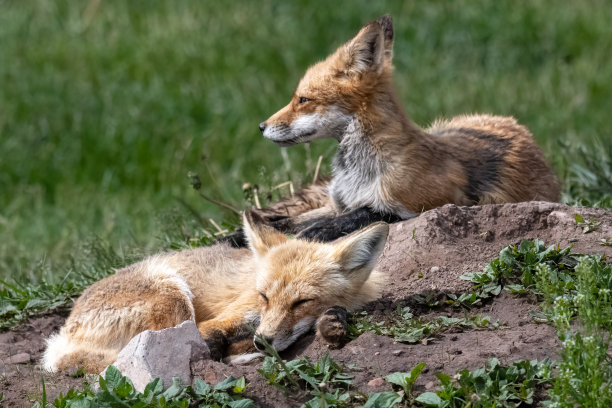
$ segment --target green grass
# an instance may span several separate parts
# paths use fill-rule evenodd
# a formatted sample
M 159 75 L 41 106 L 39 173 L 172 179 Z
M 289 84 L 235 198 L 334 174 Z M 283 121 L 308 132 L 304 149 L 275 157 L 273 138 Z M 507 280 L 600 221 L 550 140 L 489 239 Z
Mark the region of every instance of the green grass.
M 188 171 L 199 173 L 205 194 L 244 208 L 242 184 L 248 182 L 268 186 L 291 179 L 297 184 L 310 180 L 317 157 L 324 154 L 325 172 L 336 145 L 330 140 L 287 149 L 285 159 L 279 148 L 262 138 L 256 125 L 286 103 L 307 66 L 326 56 L 367 22 L 386 12 L 393 15 L 396 25 L 395 59 L 397 88 L 409 116 L 423 126 L 438 117 L 479 111 L 514 116 L 530 128 L 564 182 L 565 202 L 612 206 L 612 139 L 609 128 L 612 61 L 607 50 L 612 49 L 612 5 L 604 0 L 569 2 L 558 8 L 547 1 L 368 2 L 364 0 L 339 2 L 277 1 L 214 2 L 188 1 L 34 1 L 0 0 L 0 228 L 0 280 L 59 285 L 97 266 L 98 259 L 86 257 L 83 242 L 108 242 L 127 259 L 201 238 L 209 219 L 237 221 L 230 213 L 202 200 L 190 187 Z

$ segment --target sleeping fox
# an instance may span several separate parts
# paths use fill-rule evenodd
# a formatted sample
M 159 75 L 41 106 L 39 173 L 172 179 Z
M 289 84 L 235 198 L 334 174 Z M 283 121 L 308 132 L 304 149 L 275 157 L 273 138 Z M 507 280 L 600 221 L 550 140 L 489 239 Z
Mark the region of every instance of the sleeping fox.
M 352 310 L 380 296 L 384 276 L 373 269 L 387 239 L 388 225 L 379 222 L 332 243 L 320 243 L 288 238 L 271 227 L 256 221 L 253 215 L 245 215 L 243 226 L 250 249 L 236 249 L 223 244 L 154 256 L 122 269 L 94 284 L 84 291 L 60 331 L 49 338 L 42 364 L 49 372 L 77 366 L 93 373 L 99 373 L 115 360 L 120 350 L 137 334 L 145 330 L 158 330 L 174 326 L 186 320 L 193 320 L 216 358 L 230 354 L 229 360 L 243 363 L 260 354 L 254 353 L 264 339 L 279 351 L 283 351 L 314 326 L 323 338 L 336 344 L 346 331 L 346 315 L 340 316 L 332 310 L 340 308 Z M 250 332 L 249 342 L 238 342 L 226 349 L 227 340 Z M 256 342 L 249 328 L 255 330 Z
M 357 35 L 324 60 L 310 67 L 299 83 L 290 103 L 259 125 L 264 137 L 283 147 L 324 138 L 337 139 L 339 144 L 333 163 L 333 174 L 328 186 L 328 199 L 308 200 L 317 210 L 273 222 L 278 229 L 325 241 L 333 239 L 380 219 L 389 222 L 410 218 L 423 211 L 450 203 L 461 205 L 491 204 L 535 200 L 558 201 L 560 193 L 559 183 L 529 131 L 513 118 L 480 114 L 458 116 L 448 120 L 439 120 L 426 130 L 421 129 L 407 118 L 392 84 L 393 24 L 391 17 L 385 16 L 362 27 Z M 275 206 L 280 217 L 287 202 Z

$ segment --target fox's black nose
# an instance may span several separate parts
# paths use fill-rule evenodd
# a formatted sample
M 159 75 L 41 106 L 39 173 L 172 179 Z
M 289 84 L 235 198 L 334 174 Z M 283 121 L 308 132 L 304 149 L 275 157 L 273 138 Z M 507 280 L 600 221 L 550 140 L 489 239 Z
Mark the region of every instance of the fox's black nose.
M 271 345 L 273 340 L 273 338 L 260 335 L 256 335 L 254 339 L 254 344 L 257 350 L 261 351 L 265 351 L 266 345 Z
M 263 122 L 259 124 L 259 128 L 261 132 L 264 132 L 265 128 L 266 130 L 267 124 L 264 122 Z

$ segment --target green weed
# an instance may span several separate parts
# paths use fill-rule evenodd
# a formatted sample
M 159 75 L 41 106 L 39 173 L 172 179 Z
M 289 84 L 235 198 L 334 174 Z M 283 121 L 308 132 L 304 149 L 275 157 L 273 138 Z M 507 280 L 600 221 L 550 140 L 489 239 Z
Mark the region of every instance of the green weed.
M 481 273 L 468 273 L 460 278 L 473 282 L 476 291 L 461 296 L 467 300 L 468 307 L 483 300 L 498 295 L 504 287 L 510 292 L 516 294 L 522 294 L 529 290 L 540 293 L 536 284 L 538 271 L 547 267 L 553 268 L 556 272 L 555 291 L 559 293 L 563 293 L 573 288 L 573 281 L 570 276 L 571 272 L 577 263 L 579 255 L 571 254 L 569 248 L 563 250 L 554 246 L 546 247 L 542 241 L 537 240 L 533 241 L 523 240 L 519 245 L 506 247 L 500 251 L 499 257 L 490 262 Z
M 333 361 L 328 354 L 314 364 L 308 357 L 284 362 L 276 350 L 262 338 L 260 338 L 268 354 L 258 372 L 266 379 L 268 383 L 285 391 L 296 390 L 307 390 L 314 397 L 304 404 L 304 408 L 327 407 L 347 407 L 352 397 L 347 390 L 352 383 L 352 375 L 344 373 L 344 368 Z
M 428 407 L 447 407 L 451 408 L 474 407 L 505 407 L 512 408 L 520 406 L 529 406 L 533 404 L 536 387 L 541 384 L 550 382 L 552 369 L 552 365 L 549 360 L 539 361 L 519 361 L 507 366 L 501 365 L 497 359 L 490 359 L 486 367 L 474 371 L 462 370 L 453 378 L 445 374 L 437 373 L 436 375 L 442 385 L 439 391 L 420 394 L 415 400 Z
M 398 308 L 395 313 L 388 316 L 386 320 L 376 321 L 364 311 L 360 313 L 352 316 L 349 322 L 348 331 L 350 337 L 355 338 L 366 332 L 372 332 L 376 334 L 391 337 L 396 341 L 404 343 L 416 343 L 420 341 L 428 341 L 434 338 L 438 335 L 450 329 L 496 329 L 500 323 L 491 321 L 490 317 L 478 315 L 476 316 L 455 317 L 439 316 L 433 319 L 415 318 L 414 317 L 409 307 Z
M 602 222 L 596 219 L 589 219 L 585 220 L 581 215 L 575 213 L 574 217 L 577 225 L 581 227 L 583 229 L 583 233 L 589 233 L 598 230 L 602 224 Z
M 462 370 L 452 377 L 442 373 L 435 374 L 441 385 L 439 390 L 434 392 L 427 392 L 417 395 L 413 394 L 412 387 L 425 367 L 425 363 L 420 363 L 407 373 L 395 372 L 384 378 L 397 388 L 401 388 L 401 392 L 383 392 L 370 395 L 364 407 L 390 408 L 400 406 L 420 407 L 463 408 L 469 407 L 476 408 L 502 407 L 513 408 L 520 406 L 530 406 L 535 402 L 534 397 L 537 386 L 550 382 L 552 370 L 552 363 L 548 360 L 540 361 L 518 361 L 508 366 L 501 365 L 497 359 L 491 359 L 484 368 L 472 371 Z
M 495 292 L 499 293 L 502 285 L 516 292 L 516 288 L 534 293 L 542 300 L 543 312 L 537 316 L 538 320 L 550 322 L 554 325 L 562 344 L 561 358 L 557 365 L 558 374 L 550 393 L 551 399 L 547 404 L 553 407 L 571 407 L 578 406 L 607 407 L 612 405 L 612 360 L 608 354 L 612 325 L 612 267 L 601 256 L 586 256 L 571 253 L 569 248 L 563 250 L 554 246 L 546 247 L 542 241 L 531 241 L 523 241 L 517 246 L 512 246 L 502 249 L 499 257 L 488 265 L 483 273 L 468 274 L 465 278 L 475 283 L 479 297 L 486 297 Z M 577 222 L 584 224 L 585 233 L 597 225 L 578 217 Z
M 65 395 L 61 394 L 52 404 L 57 408 L 80 407 L 100 408 L 129 407 L 153 407 L 184 408 L 196 405 L 202 407 L 254 408 L 255 405 L 252 400 L 243 397 L 242 394 L 246 388 L 245 379 L 229 377 L 213 386 L 208 384 L 200 379 L 195 379 L 192 386 L 184 386 L 178 378 L 174 378 L 172 385 L 164 391 L 162 380 L 154 379 L 147 385 L 142 393 L 136 391 L 129 378 L 125 377 L 113 366 L 109 366 L 104 377 L 99 378 L 100 391 L 94 391 L 88 387 L 81 391 L 71 389 Z
M 612 407 L 612 359 L 608 353 L 612 329 L 612 265 L 605 264 L 601 257 L 582 257 L 575 269 L 575 289 L 566 294 L 557 296 L 549 306 L 550 319 L 556 328 L 563 347 L 558 367 L 558 374 L 551 392 L 550 407 L 572 407 L 576 406 L 601 407 Z M 552 274 L 546 273 L 542 279 L 551 283 L 545 287 L 555 286 L 550 280 Z M 574 318 L 579 323 L 573 328 L 570 323 Z M 545 294 L 550 299 L 556 292 L 550 291 Z

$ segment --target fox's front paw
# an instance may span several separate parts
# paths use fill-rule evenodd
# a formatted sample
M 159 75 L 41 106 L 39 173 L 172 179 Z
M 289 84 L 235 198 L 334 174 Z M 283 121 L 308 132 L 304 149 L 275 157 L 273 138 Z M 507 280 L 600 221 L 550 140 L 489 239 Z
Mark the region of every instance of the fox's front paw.
M 322 316 L 318 319 L 316 327 L 318 335 L 328 344 L 333 347 L 339 347 L 343 345 L 347 335 L 347 312 L 345 308 L 339 306 L 335 306 L 325 311 Z
M 332 241 L 344 235 L 343 231 L 335 224 L 333 220 L 325 220 L 323 221 L 319 221 L 300 231 L 297 237 L 321 242 L 327 242 Z
M 218 330 L 212 330 L 207 333 L 204 339 L 210 351 L 210 356 L 212 360 L 219 361 L 222 359 L 225 354 L 226 350 L 228 346 L 228 340 L 225 334 Z
M 294 227 L 294 225 L 293 220 L 289 217 L 279 217 L 279 218 L 274 220 L 274 221 L 269 222 L 268 224 L 277 230 L 284 233 L 291 233 Z

